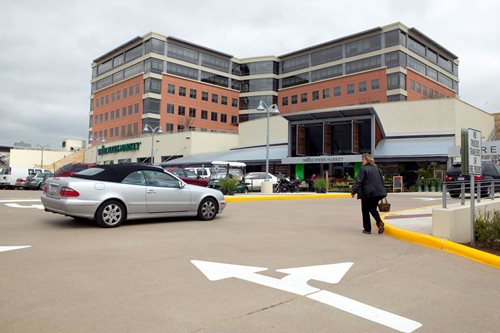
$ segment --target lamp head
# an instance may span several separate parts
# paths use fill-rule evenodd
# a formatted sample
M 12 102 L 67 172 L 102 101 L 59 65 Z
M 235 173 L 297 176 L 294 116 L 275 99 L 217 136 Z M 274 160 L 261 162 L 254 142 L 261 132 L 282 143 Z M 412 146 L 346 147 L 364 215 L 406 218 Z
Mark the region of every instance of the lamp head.
M 277 104 L 274 104 L 269 107 L 271 115 L 272 114 L 279 114 L 280 112 L 278 108 Z
M 159 125 L 157 132 L 158 134 L 159 132 L 159 134 L 163 132 L 160 126 Z
M 147 124 L 146 124 L 143 129 L 143 132 L 148 132 L 149 130 Z
M 265 111 L 266 109 L 264 105 L 264 103 L 261 99 L 257 108 L 258 111 Z

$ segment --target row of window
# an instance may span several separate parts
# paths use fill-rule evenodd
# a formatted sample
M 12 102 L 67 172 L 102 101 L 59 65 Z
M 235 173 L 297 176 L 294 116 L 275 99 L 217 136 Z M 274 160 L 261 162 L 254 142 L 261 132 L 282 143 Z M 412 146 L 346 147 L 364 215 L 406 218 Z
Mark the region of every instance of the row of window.
M 219 121 L 223 123 L 227 123 L 228 119 L 228 115 L 220 112 L 220 119 L 218 113 L 211 111 L 210 114 L 210 121 Z M 186 116 L 186 106 L 177 105 L 177 115 L 182 116 Z M 167 104 L 166 111 L 167 115 L 168 114 L 174 115 L 176 107 L 174 104 Z M 191 118 L 197 118 L 197 112 L 196 108 L 189 107 L 187 115 Z M 200 118 L 203 120 L 208 120 L 209 111 L 205 110 L 201 110 Z M 231 116 L 231 124 L 238 124 L 238 116 Z
M 167 84 L 167 93 L 174 95 L 176 94 L 176 86 L 172 84 Z M 178 95 L 184 97 L 187 95 L 187 91 L 186 87 L 178 86 Z M 193 99 L 197 99 L 197 90 L 190 88 L 189 91 L 189 97 Z M 211 93 L 211 103 L 219 103 L 219 95 Z M 223 105 L 228 105 L 228 96 L 220 96 L 220 103 Z M 201 98 L 202 101 L 209 101 L 209 93 L 202 91 Z M 238 107 L 238 99 L 232 97 L 232 107 Z
M 136 84 L 134 90 L 134 86 L 130 86 L 110 93 L 110 94 L 105 95 L 95 99 L 95 104 L 95 108 L 101 107 L 107 105 L 116 101 L 120 101 L 122 98 L 124 99 L 128 97 L 136 96 L 140 94 L 140 85 Z M 94 100 L 91 100 L 91 110 L 93 110 L 93 106 L 92 103 Z
M 321 96 L 319 90 L 312 91 L 311 95 L 312 101 L 315 101 L 321 99 L 319 98 L 326 99 L 330 98 L 332 90 L 329 88 L 324 88 L 321 92 Z M 298 104 L 298 95 L 292 95 L 289 100 L 289 96 L 282 97 L 282 105 L 285 106 L 289 105 L 289 103 L 294 104 Z M 371 81 L 370 87 L 373 92 L 380 89 L 380 79 L 375 79 Z M 364 92 L 368 91 L 368 81 L 363 81 L 358 83 L 358 92 Z M 355 84 L 346 84 L 346 93 L 349 95 L 355 93 Z M 341 86 L 337 86 L 333 88 L 333 96 L 337 97 L 342 95 L 342 90 Z M 308 92 L 300 94 L 300 102 L 304 103 L 308 102 Z
M 135 122 L 137 123 L 132 123 L 124 125 L 121 126 L 121 132 L 119 126 L 112 128 L 103 130 L 97 131 L 93 133 L 94 137 L 104 138 L 104 139 L 116 137 L 116 138 L 121 137 L 135 136 L 139 134 L 139 123 Z M 89 134 L 89 138 L 92 137 Z
M 90 126 L 92 126 L 92 122 L 97 125 L 97 124 L 121 118 L 120 117 L 120 115 L 123 119 L 123 117 L 130 116 L 134 114 L 138 114 L 140 111 L 139 107 L 139 103 L 137 103 L 133 105 L 129 105 L 126 107 L 122 107 L 121 112 L 120 114 L 120 109 L 113 110 L 103 113 L 99 115 L 95 115 L 94 117 L 90 116 Z
M 438 98 L 442 98 L 447 97 L 438 91 L 431 88 L 429 88 L 425 85 L 418 82 L 413 81 L 415 80 L 410 80 L 410 90 L 416 92 L 416 93 L 421 95 L 425 98 L 433 99 Z

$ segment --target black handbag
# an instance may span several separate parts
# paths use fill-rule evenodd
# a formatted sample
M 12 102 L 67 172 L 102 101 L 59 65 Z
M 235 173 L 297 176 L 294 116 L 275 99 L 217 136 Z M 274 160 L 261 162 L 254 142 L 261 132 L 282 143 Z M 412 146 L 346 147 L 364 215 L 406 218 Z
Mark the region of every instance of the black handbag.
M 385 198 L 381 200 L 380 201 L 378 204 L 378 210 L 381 212 L 390 212 L 390 209 L 391 205 L 387 200 L 387 198 Z

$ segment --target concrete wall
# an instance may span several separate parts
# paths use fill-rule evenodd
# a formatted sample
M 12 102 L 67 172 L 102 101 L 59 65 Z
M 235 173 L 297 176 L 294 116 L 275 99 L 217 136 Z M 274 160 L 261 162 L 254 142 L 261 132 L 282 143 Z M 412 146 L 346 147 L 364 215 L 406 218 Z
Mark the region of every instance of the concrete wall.
M 41 162 L 41 158 L 42 150 L 38 149 L 11 149 L 10 154 L 10 159 L 9 165 L 12 167 L 17 167 L 30 168 L 35 166 L 40 166 Z M 49 169 L 52 169 L 52 164 L 68 155 L 72 154 L 73 152 L 65 151 L 43 150 L 43 165 Z
M 431 99 L 427 100 L 398 102 L 379 104 L 375 104 L 374 107 L 381 121 L 386 135 L 391 136 L 402 134 L 431 134 L 433 133 L 440 134 L 446 133 L 455 134 L 456 145 L 460 145 L 460 134 L 461 128 L 473 128 L 481 131 L 486 140 L 495 129 L 494 116 L 468 104 L 460 100 L 452 98 L 446 99 Z
M 239 147 L 244 147 L 260 145 L 265 145 L 266 141 L 266 136 L 267 118 L 261 118 L 245 122 L 239 124 Z M 272 116 L 270 119 L 269 134 L 270 140 L 270 144 L 277 143 L 283 143 L 288 142 L 288 122 L 282 116 Z
M 238 135 L 230 133 L 200 132 L 193 131 L 188 131 L 184 132 L 155 134 L 154 139 L 154 149 L 155 163 L 161 163 L 161 156 L 181 155 L 186 156 L 202 153 L 228 150 L 231 148 L 238 146 Z M 103 155 L 98 155 L 98 162 L 100 163 L 112 161 L 116 164 L 119 159 L 126 159 L 130 158 L 132 162 L 141 162 L 137 160 L 151 155 L 151 146 L 152 136 L 147 134 L 141 136 L 99 145 L 99 148 L 103 146 L 108 147 L 130 143 L 140 142 L 139 150 L 122 152 Z M 85 151 L 85 162 L 93 164 L 96 160 L 96 147 L 91 147 Z

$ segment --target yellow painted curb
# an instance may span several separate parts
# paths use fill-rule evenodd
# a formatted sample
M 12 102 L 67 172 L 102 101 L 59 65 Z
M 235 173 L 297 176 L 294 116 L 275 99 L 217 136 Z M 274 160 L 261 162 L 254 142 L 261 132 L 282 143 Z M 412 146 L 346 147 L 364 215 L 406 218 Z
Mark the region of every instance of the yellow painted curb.
M 432 236 L 411 231 L 399 228 L 386 223 L 385 218 L 386 216 L 394 214 L 398 212 L 391 212 L 381 216 L 385 225 L 385 234 L 401 240 L 414 243 L 435 249 L 444 251 L 484 264 L 497 268 L 500 268 L 500 256 L 498 256 L 482 251 L 451 241 Z M 412 209 L 407 209 L 405 211 L 409 211 Z M 429 207 L 421 207 L 425 209 Z
M 348 193 L 329 193 L 325 194 L 321 194 L 301 195 L 273 195 L 251 196 L 225 196 L 225 202 L 244 202 L 257 201 L 280 200 L 291 200 L 310 199 L 314 199 L 337 198 L 349 198 L 352 196 Z
M 500 256 L 498 256 L 482 251 L 460 244 L 450 241 L 444 239 L 443 247 L 443 251 L 459 255 L 478 262 L 498 268 L 500 268 Z

